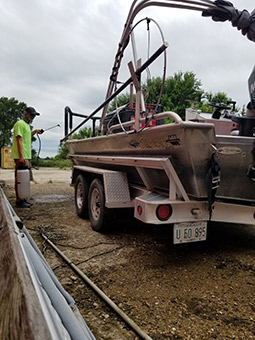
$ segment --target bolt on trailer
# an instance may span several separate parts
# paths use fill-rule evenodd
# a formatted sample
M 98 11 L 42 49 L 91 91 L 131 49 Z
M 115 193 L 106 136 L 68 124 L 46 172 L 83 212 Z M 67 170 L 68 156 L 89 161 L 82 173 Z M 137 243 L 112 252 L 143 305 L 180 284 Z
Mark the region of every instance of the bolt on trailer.
M 89 218 L 92 228 L 97 231 L 104 231 L 111 222 L 115 211 L 124 208 L 133 208 L 134 217 L 144 222 L 157 225 L 164 224 L 173 224 L 173 239 L 175 244 L 207 240 L 207 222 L 212 221 L 247 224 L 255 224 L 254 189 L 255 189 L 254 138 L 251 132 L 241 133 L 241 124 L 238 120 L 239 134 L 233 134 L 230 125 L 238 119 L 233 115 L 215 115 L 208 121 L 193 119 L 185 121 L 175 112 L 164 112 L 160 104 L 161 90 L 156 104 L 147 103 L 142 93 L 141 75 L 159 56 L 163 55 L 164 70 L 163 79 L 165 79 L 165 65 L 167 44 L 158 24 L 162 40 L 161 46 L 142 64 L 138 58 L 133 29 L 144 20 L 133 23 L 136 14 L 151 1 L 147 0 L 131 7 L 115 59 L 105 101 L 75 128 L 68 132 L 68 115 L 69 113 L 72 127 L 72 110 L 65 110 L 66 134 L 62 141 L 67 145 L 73 165 L 72 174 L 72 184 L 75 188 L 75 202 L 77 213 L 80 217 Z M 114 91 L 118 83 L 118 73 L 124 51 L 130 40 L 132 42 L 134 61 L 128 63 L 130 78 Z M 72 134 L 90 119 L 93 119 L 93 128 L 98 117 L 94 115 L 102 109 L 100 120 L 99 134 L 93 133 L 93 137 L 79 140 L 71 138 Z M 180 1 L 164 2 L 164 6 L 189 9 L 200 11 L 217 6 L 201 0 L 196 2 Z M 129 86 L 130 90 L 130 102 L 107 114 L 108 103 Z M 228 127 L 228 135 L 216 133 L 222 128 L 221 123 Z M 229 108 L 220 105 L 215 105 L 218 110 Z M 146 19 L 147 26 L 155 21 Z M 155 0 L 152 5 L 158 5 Z M 166 124 L 166 119 L 172 123 Z M 196 115 L 202 114 L 197 110 Z M 136 95 L 134 101 L 133 91 Z M 185 2 L 185 6 L 179 4 Z M 81 114 L 73 114 L 81 117 Z M 229 119 L 227 125 L 225 119 Z

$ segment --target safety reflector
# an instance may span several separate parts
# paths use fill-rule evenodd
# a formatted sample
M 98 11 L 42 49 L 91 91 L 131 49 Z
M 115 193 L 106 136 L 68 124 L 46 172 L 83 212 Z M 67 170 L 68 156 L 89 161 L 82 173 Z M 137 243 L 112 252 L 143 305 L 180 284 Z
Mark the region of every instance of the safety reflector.
M 159 205 L 157 208 L 156 212 L 157 218 L 161 221 L 165 221 L 169 219 L 172 214 L 172 209 L 171 205 Z
M 139 215 L 143 215 L 142 214 L 143 211 L 141 206 L 139 204 L 137 207 L 137 211 Z

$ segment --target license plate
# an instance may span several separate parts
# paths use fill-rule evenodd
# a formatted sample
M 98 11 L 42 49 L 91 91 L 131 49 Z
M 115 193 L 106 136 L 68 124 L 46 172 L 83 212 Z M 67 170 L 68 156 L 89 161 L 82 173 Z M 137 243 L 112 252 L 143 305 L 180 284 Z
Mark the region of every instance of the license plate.
M 190 222 L 178 223 L 174 224 L 174 244 L 186 243 L 193 242 L 202 241 L 206 240 L 207 232 L 207 222 L 199 221 L 201 222 Z

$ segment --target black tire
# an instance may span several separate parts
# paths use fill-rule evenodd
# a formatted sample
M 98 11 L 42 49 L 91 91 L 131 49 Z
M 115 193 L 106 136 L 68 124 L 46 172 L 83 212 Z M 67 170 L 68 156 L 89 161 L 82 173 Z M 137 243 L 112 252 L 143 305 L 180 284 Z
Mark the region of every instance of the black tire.
M 77 178 L 75 184 L 75 203 L 77 215 L 82 218 L 88 219 L 89 215 L 88 212 L 88 190 L 89 188 L 88 183 L 84 176 L 80 174 Z
M 93 230 L 100 232 L 102 232 L 106 230 L 107 222 L 109 215 L 109 211 L 105 206 L 105 198 L 104 191 L 102 183 L 99 179 L 95 178 L 92 182 L 89 189 L 88 201 L 88 205 L 89 217 L 91 224 Z

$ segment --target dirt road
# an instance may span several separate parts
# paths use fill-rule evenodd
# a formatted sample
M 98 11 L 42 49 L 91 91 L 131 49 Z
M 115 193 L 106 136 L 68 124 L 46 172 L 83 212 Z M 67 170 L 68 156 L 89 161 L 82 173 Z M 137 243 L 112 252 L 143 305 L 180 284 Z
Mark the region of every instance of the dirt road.
M 213 224 L 209 228 L 208 240 L 205 242 L 173 246 L 172 241 L 172 227 L 144 225 L 133 220 L 129 215 L 125 216 L 105 235 L 92 231 L 89 222 L 77 217 L 74 206 L 73 189 L 69 184 L 71 172 L 67 170 L 42 169 L 35 173 L 35 179 L 40 183 L 30 185 L 34 205 L 29 209 L 16 209 L 17 213 L 24 223 L 37 243 L 65 289 L 73 296 L 86 321 L 98 340 L 133 340 L 138 338 L 65 264 L 42 239 L 39 232 L 43 232 L 83 271 L 154 340 L 185 340 L 189 339 L 210 340 L 216 339 L 225 340 L 231 339 L 240 340 L 255 339 L 255 227 Z M 13 171 L 0 170 L 0 179 L 6 181 L 5 192 L 11 203 L 15 201 L 13 187 Z

